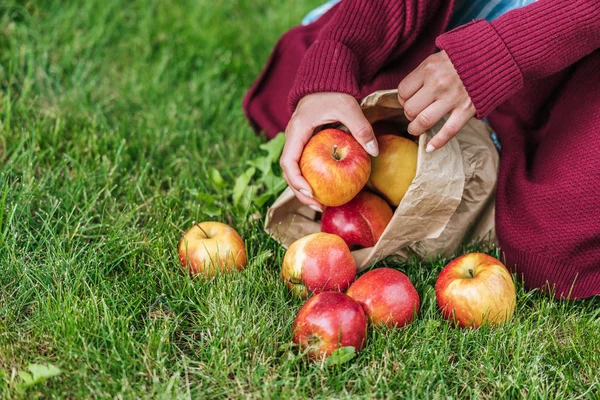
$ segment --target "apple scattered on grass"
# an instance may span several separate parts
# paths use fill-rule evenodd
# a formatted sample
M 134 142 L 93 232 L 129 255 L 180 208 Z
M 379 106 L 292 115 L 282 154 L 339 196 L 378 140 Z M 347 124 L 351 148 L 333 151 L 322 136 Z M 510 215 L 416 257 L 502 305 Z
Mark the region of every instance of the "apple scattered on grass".
M 414 141 L 400 136 L 390 135 L 382 135 L 377 137 L 379 148 L 379 156 L 371 158 L 371 172 L 367 186 L 372 189 L 381 194 L 392 206 L 397 207 L 406 193 L 416 174 L 417 163 L 418 145 Z
M 376 244 L 394 214 L 389 204 L 397 207 L 415 177 L 418 145 L 409 139 L 389 134 L 378 134 L 380 156 L 371 158 L 351 135 L 336 129 L 326 129 L 313 136 L 304 149 L 300 162 L 301 172 L 311 186 L 316 199 L 327 207 L 321 218 L 321 232 L 309 235 L 294 242 L 287 250 L 282 266 L 282 279 L 293 294 L 302 298 L 315 294 L 300 309 L 293 323 L 294 331 L 293 341 L 305 348 L 312 359 L 328 357 L 338 348 L 352 346 L 357 351 L 362 350 L 366 340 L 367 323 L 399 328 L 412 322 L 417 315 L 420 305 L 419 295 L 407 276 L 392 268 L 379 268 L 368 272 L 356 280 L 356 265 L 349 248 L 371 247 Z M 496 325 L 508 321 L 514 313 L 516 301 L 515 288 L 509 272 L 501 262 L 486 254 L 472 253 L 456 258 L 442 270 L 436 283 L 436 299 L 443 316 L 459 326 L 476 328 L 484 324 Z M 178 250 L 182 266 L 192 275 L 212 276 L 219 272 L 242 270 L 246 264 L 246 252 L 243 239 L 232 227 L 218 222 L 196 223 L 182 238 Z M 381 194 L 388 202 L 362 188 L 366 185 Z
M 338 206 L 346 203 L 356 196 L 365 185 L 371 172 L 371 163 L 370 156 L 350 134 L 337 129 L 324 129 L 312 137 L 305 146 L 299 162 L 301 173 L 312 188 L 314 198 L 325 206 Z
M 300 309 L 293 323 L 293 342 L 308 350 L 308 355 L 313 359 L 319 359 L 330 356 L 339 347 L 353 346 L 357 352 L 361 350 L 365 344 L 367 327 L 367 319 L 361 306 L 345 294 L 340 292 L 322 292 L 309 299 Z
M 356 273 L 356 264 L 346 243 L 337 235 L 319 232 L 304 237 L 291 244 L 285 254 L 282 266 L 282 279 L 293 294 L 301 298 L 306 298 L 311 294 L 332 290 L 345 291 L 355 279 Z
M 417 314 L 420 306 L 420 299 L 417 291 L 407 276 L 401 272 L 390 268 L 377 268 L 366 273 L 357 279 L 348 289 L 347 294 L 362 306 L 371 323 L 378 325 L 401 328 L 413 321 Z
M 463 328 L 467 327 L 476 328 L 483 324 L 498 325 L 506 322 L 512 318 L 515 309 L 516 301 L 515 287 L 509 272 L 503 264 L 495 258 L 482 253 L 470 253 L 458 257 L 443 268 L 438 277 L 435 288 L 438 305 L 445 319 L 453 322 Z
M 338 235 L 342 238 L 351 249 L 374 246 L 377 242 L 391 219 L 393 215 L 393 211 L 386 201 L 376 195 L 366 191 L 362 191 L 348 203 L 335 207 L 327 207 L 324 212 L 321 218 L 321 231 Z
M 203 222 L 201 223 L 195 223 L 193 227 L 187 231 L 181 240 L 179 245 L 178 252 L 184 270 L 188 270 L 192 276 L 202 275 L 208 277 L 214 276 L 218 271 L 222 272 L 245 269 L 246 263 L 246 253 L 244 241 L 241 237 L 234 229 L 227 225 L 219 222 Z

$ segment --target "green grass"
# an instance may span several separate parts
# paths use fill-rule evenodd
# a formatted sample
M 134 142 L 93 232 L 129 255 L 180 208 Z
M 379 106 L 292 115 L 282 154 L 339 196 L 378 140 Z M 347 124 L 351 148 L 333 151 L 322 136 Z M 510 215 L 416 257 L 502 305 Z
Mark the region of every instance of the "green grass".
M 348 363 L 327 368 L 310 362 L 289 346 L 292 321 L 302 302 L 291 299 L 278 278 L 284 250 L 261 230 L 268 204 L 260 207 L 244 201 L 234 205 L 231 196 L 233 183 L 248 167 L 248 162 L 264 155 L 241 112 L 241 97 L 260 71 L 278 36 L 321 0 L 177 0 L 117 0 L 47 1 L 0 0 L 0 297 L 0 398 L 262 398 L 347 397 L 560 398 L 600 398 L 600 300 L 561 302 L 518 285 L 518 305 L 514 321 L 500 328 L 469 331 L 452 329 L 437 312 L 433 285 L 446 259 L 392 265 L 407 273 L 421 294 L 422 308 L 415 323 L 402 330 L 370 329 L 366 349 Z M 192 280 L 180 273 L 175 250 L 180 237 L 193 221 L 217 219 L 234 225 L 245 238 L 250 262 L 245 272 L 221 276 L 209 281 Z M 54 364 L 62 374 L 25 389 L 18 374 L 31 364 Z M 209 178 L 212 170 L 219 170 L 225 183 Z

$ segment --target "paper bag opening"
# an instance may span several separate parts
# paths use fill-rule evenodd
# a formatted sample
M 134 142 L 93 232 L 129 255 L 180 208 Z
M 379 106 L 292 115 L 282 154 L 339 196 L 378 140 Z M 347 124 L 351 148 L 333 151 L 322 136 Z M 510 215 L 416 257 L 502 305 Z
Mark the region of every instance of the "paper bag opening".
M 490 136 L 491 131 L 487 125 L 481 121 L 473 119 L 445 146 L 431 153 L 425 152 L 426 144 L 440 130 L 447 118 L 444 119 L 418 138 L 418 158 L 415 178 L 395 211 L 391 220 L 375 246 L 352 251 L 360 272 L 391 254 L 406 260 L 410 252 L 424 258 L 438 255 L 449 256 L 457 250 L 462 243 L 487 236 L 491 240 L 495 240 L 494 227 L 494 199 L 499 157 Z M 319 214 L 298 201 L 288 187 L 268 210 L 265 230 L 286 248 L 295 241 L 309 234 L 320 232 Z M 396 90 L 377 91 L 363 99 L 361 106 L 364 114 L 371 124 L 386 120 L 404 130 L 408 124 L 398 100 Z

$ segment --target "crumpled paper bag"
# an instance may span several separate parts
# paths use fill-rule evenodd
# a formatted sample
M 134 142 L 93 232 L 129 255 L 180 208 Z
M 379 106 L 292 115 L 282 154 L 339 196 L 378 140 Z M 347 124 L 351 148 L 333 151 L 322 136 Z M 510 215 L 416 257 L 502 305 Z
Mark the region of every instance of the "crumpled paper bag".
M 445 146 L 431 153 L 425 151 L 426 144 L 442 127 L 447 117 L 419 137 L 418 163 L 415 177 L 405 196 L 395 210 L 393 217 L 375 246 L 352 251 L 359 271 L 369 268 L 376 262 L 393 255 L 405 260 L 411 255 L 427 258 L 439 255 L 449 257 L 463 244 L 482 239 L 495 241 L 494 220 L 494 204 L 499 155 L 490 137 L 491 129 L 481 121 L 473 119 Z M 286 248 L 301 237 L 320 231 L 319 213 L 300 203 L 288 187 L 268 210 L 265 230 Z M 361 106 L 366 118 L 372 123 L 383 120 L 392 120 L 404 128 L 409 124 L 398 101 L 396 90 L 376 91 L 362 100 Z

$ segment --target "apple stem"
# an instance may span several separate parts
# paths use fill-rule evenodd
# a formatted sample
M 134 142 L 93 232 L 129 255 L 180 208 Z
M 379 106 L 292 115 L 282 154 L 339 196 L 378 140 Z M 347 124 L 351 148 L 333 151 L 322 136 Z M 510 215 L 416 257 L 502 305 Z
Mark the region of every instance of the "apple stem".
M 195 226 L 196 226 L 204 233 L 207 238 L 209 238 L 209 236 L 205 230 L 201 227 L 199 223 L 196 223 Z
M 469 269 L 468 271 L 472 279 L 473 277 L 474 279 L 474 274 L 473 269 Z
M 336 143 L 333 147 L 333 153 L 332 155 L 335 160 L 339 161 L 340 159 L 339 155 L 337 153 L 337 147 L 338 147 Z

